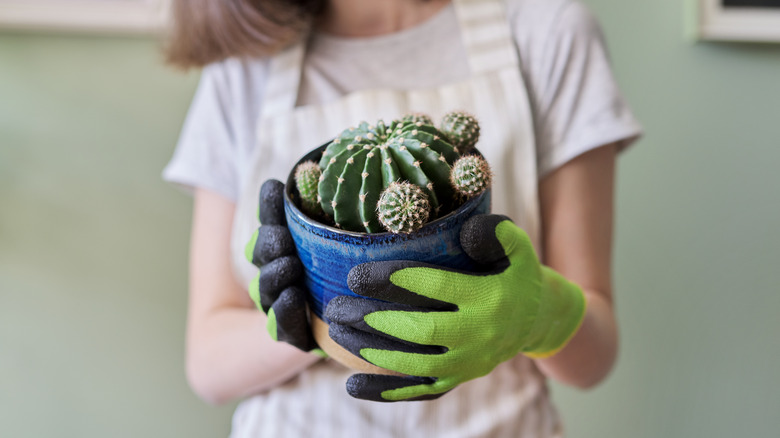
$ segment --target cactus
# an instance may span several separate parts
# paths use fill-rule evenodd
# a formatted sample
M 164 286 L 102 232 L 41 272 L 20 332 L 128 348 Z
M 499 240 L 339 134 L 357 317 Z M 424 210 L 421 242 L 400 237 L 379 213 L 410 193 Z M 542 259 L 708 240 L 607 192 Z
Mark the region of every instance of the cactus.
M 457 149 L 459 153 L 464 155 L 470 152 L 479 139 L 480 131 L 479 125 L 476 119 L 469 114 L 461 111 L 454 111 L 446 114 L 443 118 L 439 129 L 445 134 L 451 144 Z
M 457 194 L 465 198 L 469 198 L 477 195 L 481 193 L 489 187 L 491 183 L 492 175 L 489 165 L 481 156 L 475 155 L 468 155 L 462 157 L 456 161 L 453 167 L 451 175 L 451 182 Z
M 430 117 L 421 113 L 406 114 L 402 119 L 386 123 L 380 120 L 374 126 L 363 121 L 359 126 L 345 130 L 327 146 L 318 164 L 311 162 L 303 163 L 296 169 L 295 178 L 301 200 L 301 209 L 311 217 L 326 219 L 335 226 L 346 230 L 371 233 L 380 232 L 385 228 L 393 232 L 412 232 L 428 221 L 451 211 L 459 202 L 484 190 L 490 183 L 490 171 L 486 162 L 475 156 L 463 162 L 454 173 L 452 166 L 459 157 L 473 148 L 479 136 L 479 127 L 475 118 L 463 112 L 451 112 L 443 119 L 440 130 L 435 127 Z M 392 197 L 380 202 L 380 196 Z
M 376 206 L 382 191 L 396 181 L 407 181 L 420 187 L 427 197 L 433 218 L 441 211 L 449 211 L 455 198 L 449 179 L 452 164 L 459 156 L 455 149 L 434 126 L 410 119 L 388 123 L 380 121 L 373 125 L 363 122 L 356 128 L 347 129 L 327 147 L 319 163 L 323 170 L 318 187 L 321 206 L 326 215 L 332 217 L 337 227 L 347 230 L 372 233 L 384 231 L 377 217 Z
M 310 216 L 316 217 L 322 214 L 322 209 L 319 202 L 318 185 L 321 173 L 321 169 L 319 165 L 312 161 L 307 161 L 297 165 L 294 176 L 297 189 L 300 196 L 302 210 Z
M 377 207 L 379 221 L 389 231 L 395 233 L 410 233 L 420 228 L 428 221 L 430 208 L 427 196 L 419 186 L 406 182 L 392 182 L 381 194 Z
M 401 120 L 403 122 L 409 122 L 415 124 L 433 125 L 434 124 L 430 116 L 426 114 L 422 113 L 410 113 L 405 115 Z

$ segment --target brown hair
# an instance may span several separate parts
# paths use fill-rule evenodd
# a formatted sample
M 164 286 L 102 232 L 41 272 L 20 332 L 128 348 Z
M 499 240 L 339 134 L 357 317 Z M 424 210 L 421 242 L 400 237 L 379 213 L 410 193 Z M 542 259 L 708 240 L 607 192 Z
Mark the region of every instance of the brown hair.
M 325 0 L 172 0 L 172 24 L 165 49 L 168 62 L 184 69 L 199 67 L 231 57 L 251 57 L 266 56 L 274 53 L 299 37 L 312 18 L 318 14 L 324 6 Z

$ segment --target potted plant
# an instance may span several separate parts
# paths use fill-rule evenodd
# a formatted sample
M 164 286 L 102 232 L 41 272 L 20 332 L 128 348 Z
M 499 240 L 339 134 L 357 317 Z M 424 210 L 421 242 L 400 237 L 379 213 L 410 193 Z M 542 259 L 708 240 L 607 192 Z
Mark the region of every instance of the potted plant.
M 363 122 L 357 127 L 344 130 L 337 138 L 302 157 L 286 181 L 284 203 L 287 222 L 305 271 L 314 337 L 325 352 L 345 365 L 367 372 L 386 372 L 344 350 L 328 337 L 328 320 L 322 315 L 329 301 L 339 295 L 354 295 L 347 286 L 347 274 L 353 266 L 370 261 L 414 260 L 457 269 L 473 269 L 473 263 L 460 247 L 459 236 L 462 224 L 474 214 L 489 213 L 491 170 L 474 146 L 479 138 L 479 127 L 473 116 L 460 112 L 451 112 L 444 117 L 438 129 L 426 115 L 413 114 L 388 123 L 380 121 L 373 125 Z

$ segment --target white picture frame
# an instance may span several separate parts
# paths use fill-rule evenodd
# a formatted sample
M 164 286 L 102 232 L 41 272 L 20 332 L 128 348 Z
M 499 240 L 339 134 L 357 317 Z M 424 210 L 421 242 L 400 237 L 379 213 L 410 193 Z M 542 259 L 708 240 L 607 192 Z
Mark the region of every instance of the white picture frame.
M 169 0 L 0 0 L 0 28 L 65 32 L 116 34 L 157 34 L 165 27 L 169 14 Z
M 780 8 L 774 7 L 726 7 L 723 0 L 690 0 L 696 4 L 696 13 L 695 38 L 702 40 L 739 41 L 754 42 L 780 42 Z

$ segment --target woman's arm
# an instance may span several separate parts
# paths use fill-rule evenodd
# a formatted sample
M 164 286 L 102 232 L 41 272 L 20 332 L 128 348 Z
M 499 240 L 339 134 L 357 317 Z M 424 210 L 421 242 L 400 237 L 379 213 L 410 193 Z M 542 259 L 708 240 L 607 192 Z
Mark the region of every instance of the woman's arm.
M 265 315 L 257 310 L 249 297 L 245 287 L 237 283 L 233 276 L 230 259 L 230 237 L 235 207 L 234 203 L 215 193 L 199 189 L 195 196 L 190 255 L 190 275 L 186 363 L 188 381 L 195 393 L 209 403 L 219 404 L 268 389 L 293 377 L 316 361 L 318 357 L 301 351 L 287 344 L 273 341 L 267 333 Z
M 541 201 L 543 262 L 583 289 L 587 300 L 587 311 L 580 329 L 565 348 L 550 358 L 537 360 L 538 366 L 546 375 L 563 383 L 582 388 L 592 387 L 604 379 L 613 366 L 617 354 L 618 332 L 612 305 L 611 259 L 613 216 L 614 173 L 616 145 L 607 145 L 588 152 L 574 159 L 545 177 L 540 184 L 540 197 Z

